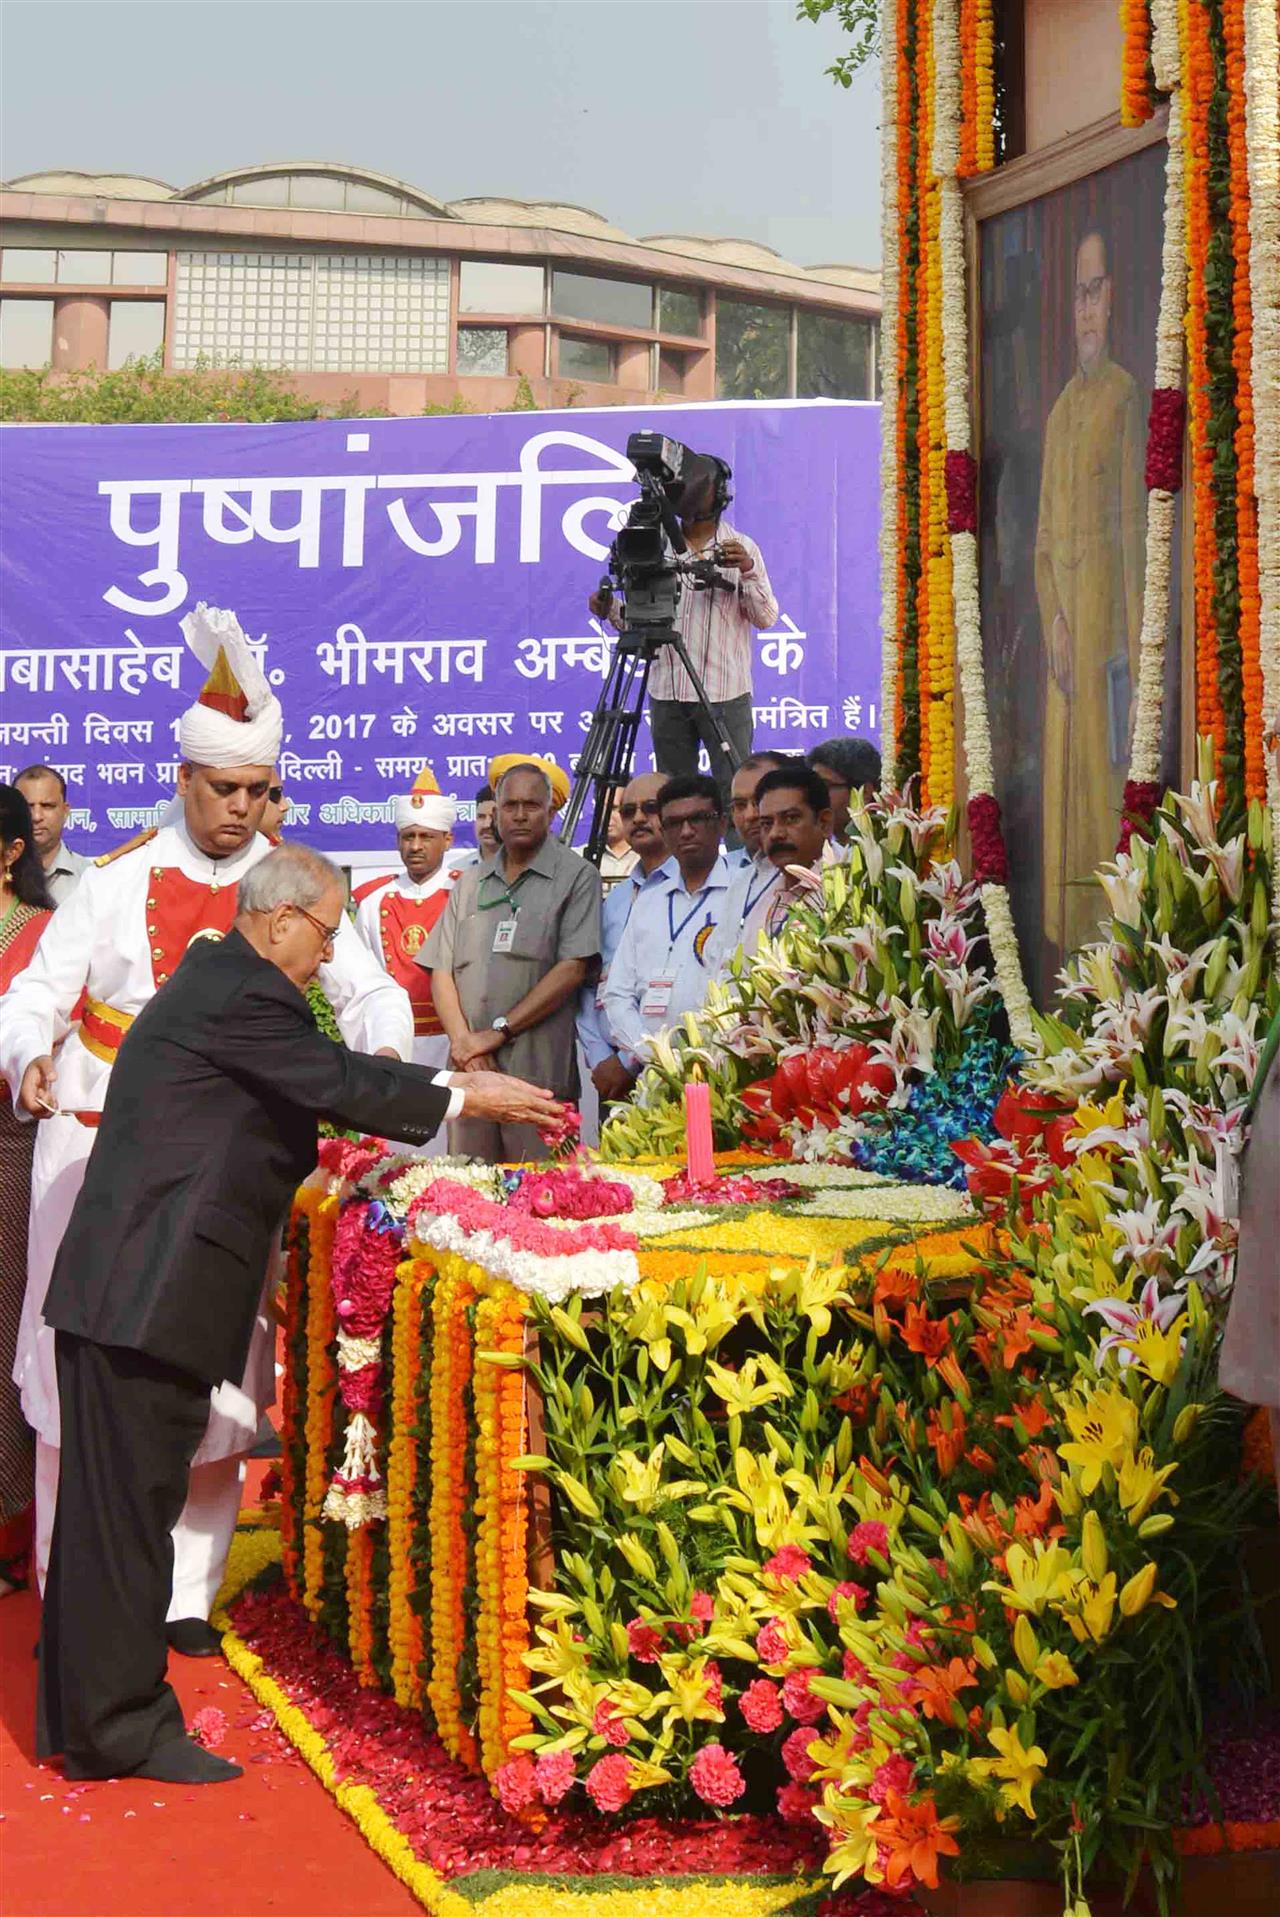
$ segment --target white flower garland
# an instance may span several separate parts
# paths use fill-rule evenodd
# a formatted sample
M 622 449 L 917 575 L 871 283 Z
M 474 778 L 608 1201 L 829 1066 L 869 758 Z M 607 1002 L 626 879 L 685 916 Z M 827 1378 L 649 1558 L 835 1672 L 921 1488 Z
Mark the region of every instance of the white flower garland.
M 947 451 L 971 454 L 971 421 L 962 190 L 958 179 L 961 96 L 959 16 L 958 0 L 936 0 L 933 22 L 936 97 L 933 156 L 940 192 L 939 234 L 942 344 Z M 967 780 L 971 797 L 994 795 L 994 778 L 983 654 L 977 540 L 971 531 L 950 534 L 953 606 L 957 663 L 963 706 Z M 1034 1024 L 1006 887 L 988 881 L 981 888 L 995 973 L 1015 1043 L 1026 1049 L 1034 1040 Z
M 596 1297 L 617 1289 L 628 1291 L 638 1283 L 640 1274 L 635 1250 L 594 1250 L 551 1257 L 516 1248 L 510 1241 L 487 1230 L 469 1233 L 453 1215 L 419 1213 L 412 1228 L 411 1245 L 461 1256 L 495 1278 L 504 1280 L 517 1289 L 557 1304 L 574 1295 Z
M 783 1162 L 775 1166 L 751 1170 L 745 1175 L 758 1182 L 781 1177 L 790 1183 L 814 1190 L 831 1189 L 856 1189 L 889 1186 L 894 1182 L 883 1175 L 853 1166 L 818 1163 Z
M 1280 27 L 1275 0 L 1243 0 L 1244 81 L 1250 210 L 1250 270 L 1253 320 L 1252 373 L 1254 416 L 1254 483 L 1258 514 L 1260 649 L 1265 705 L 1262 722 L 1269 727 L 1280 715 Z M 1267 754 L 1268 795 L 1276 844 L 1280 847 L 1280 783 L 1275 772 L 1275 754 Z M 1280 859 L 1276 860 L 1273 879 L 1273 912 L 1280 919 Z
M 900 1184 L 872 1191 L 831 1191 L 815 1196 L 797 1207 L 798 1214 L 807 1217 L 882 1220 L 889 1223 L 950 1222 L 977 1218 L 968 1195 L 940 1186 Z
M 882 502 L 880 541 L 882 663 L 880 728 L 882 790 L 891 791 L 896 785 L 898 643 L 897 638 L 897 589 L 898 567 L 897 511 L 900 476 L 897 469 L 899 277 L 897 181 L 898 122 L 897 71 L 895 55 L 896 0 L 881 0 L 882 83 L 882 303 L 879 352 L 882 391 L 880 473 Z
M 1165 660 L 1170 602 L 1172 554 L 1176 514 L 1176 495 L 1160 488 L 1148 492 L 1145 565 L 1136 713 L 1129 776 L 1132 781 L 1155 784 L 1161 777 Z M 1175 88 L 1169 104 L 1161 290 L 1156 340 L 1155 389 L 1183 388 L 1186 277 L 1184 147 L 1181 94 Z M 1167 60 L 1168 21 L 1157 22 L 1162 64 Z M 1176 17 L 1173 26 L 1173 46 L 1177 50 Z

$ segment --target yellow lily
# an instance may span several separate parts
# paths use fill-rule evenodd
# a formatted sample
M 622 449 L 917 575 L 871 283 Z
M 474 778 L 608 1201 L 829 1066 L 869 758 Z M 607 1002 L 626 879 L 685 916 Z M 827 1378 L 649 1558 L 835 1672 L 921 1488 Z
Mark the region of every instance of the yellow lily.
M 1059 1446 L 1059 1456 L 1072 1467 L 1084 1496 L 1090 1496 L 1096 1490 L 1105 1465 L 1110 1464 L 1118 1471 L 1126 1458 L 1132 1454 L 1138 1434 L 1138 1413 L 1136 1405 L 1123 1393 L 1110 1386 L 1100 1386 L 1091 1391 L 1085 1403 L 1069 1402 L 1064 1406 L 1065 1418 L 1072 1435 L 1070 1440 Z
M 1071 1573 L 1070 1588 L 1053 1606 L 1064 1618 L 1078 1642 L 1101 1643 L 1109 1634 L 1113 1626 L 1117 1597 L 1117 1581 L 1115 1573 L 1108 1571 L 1101 1581 L 1092 1580 L 1082 1569 Z
M 714 1390 L 724 1403 L 729 1416 L 743 1416 L 777 1399 L 792 1396 L 792 1388 L 785 1376 L 769 1377 L 766 1373 L 762 1378 L 762 1366 L 756 1355 L 747 1358 L 740 1371 L 735 1374 L 711 1360 L 706 1367 L 706 1375 Z
M 1065 1654 L 1056 1650 L 1044 1654 L 1036 1664 L 1033 1674 L 1034 1678 L 1048 1690 L 1055 1690 L 1077 1685 L 1079 1681 L 1078 1675 Z
M 1010 1606 L 1018 1611 L 1040 1615 L 1071 1573 L 1070 1555 L 1060 1546 L 1035 1539 L 1030 1550 L 1018 1542 L 1011 1544 L 1006 1555 L 1006 1570 L 1010 1585 L 1003 1586 L 994 1581 L 985 1582 L 983 1588 L 994 1591 Z
M 1139 1526 L 1163 1494 L 1165 1484 L 1178 1467 L 1175 1461 L 1156 1470 L 1154 1463 L 1154 1453 L 1150 1447 L 1143 1447 L 1140 1452 L 1130 1454 L 1123 1462 L 1118 1473 L 1118 1486 L 1120 1501 L 1132 1526 Z M 1172 1500 L 1177 1503 L 1176 1494 L 1170 1493 Z
M 991 1774 L 1004 1780 L 1001 1785 L 1001 1795 L 1006 1805 L 1019 1807 L 1029 1819 L 1034 1817 L 1032 1790 L 1043 1774 L 1047 1763 L 1046 1753 L 1038 1744 L 1024 1748 L 1016 1725 L 1013 1729 L 992 1728 L 988 1733 L 988 1739 L 1000 1755 L 995 1760 L 986 1760 Z
M 709 1659 L 702 1656 L 688 1663 L 679 1653 L 663 1657 L 658 1661 L 669 1690 L 664 1694 L 660 1693 L 655 1701 L 656 1705 L 668 1704 L 663 1721 L 664 1729 L 669 1729 L 678 1719 L 689 1725 L 698 1720 L 720 1723 L 724 1721 L 724 1711 L 711 1701 L 706 1674 Z

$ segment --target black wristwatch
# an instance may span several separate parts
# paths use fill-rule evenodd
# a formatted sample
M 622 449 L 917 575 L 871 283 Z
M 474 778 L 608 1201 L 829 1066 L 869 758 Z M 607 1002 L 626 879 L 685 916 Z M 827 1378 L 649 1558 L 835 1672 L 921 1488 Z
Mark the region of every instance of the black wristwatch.
M 511 1041 L 512 1035 L 508 1018 L 504 1015 L 499 1015 L 491 1020 L 491 1028 L 499 1033 L 504 1044 Z

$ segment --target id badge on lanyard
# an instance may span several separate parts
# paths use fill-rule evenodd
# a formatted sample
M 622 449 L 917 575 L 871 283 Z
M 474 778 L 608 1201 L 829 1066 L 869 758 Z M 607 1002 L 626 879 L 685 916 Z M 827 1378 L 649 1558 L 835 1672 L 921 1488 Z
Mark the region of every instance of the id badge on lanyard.
M 675 981 L 674 972 L 667 971 L 654 976 L 649 981 L 640 1008 L 641 1017 L 666 1017 Z
M 517 916 L 513 915 L 501 921 L 496 926 L 492 949 L 494 954 L 507 954 L 512 950 L 517 928 Z

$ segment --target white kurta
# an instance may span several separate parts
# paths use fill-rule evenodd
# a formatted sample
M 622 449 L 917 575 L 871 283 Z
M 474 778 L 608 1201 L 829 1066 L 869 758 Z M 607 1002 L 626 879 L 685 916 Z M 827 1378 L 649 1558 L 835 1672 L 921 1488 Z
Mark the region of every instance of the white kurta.
M 260 834 L 235 857 L 214 862 L 197 848 L 180 821 L 104 866 L 93 866 L 51 920 L 30 964 L 0 1000 L 0 1065 L 16 1097 L 26 1067 L 36 1058 L 56 1052 L 56 1095 L 61 1115 L 40 1121 L 34 1153 L 28 1274 L 14 1370 L 25 1417 L 46 1445 L 58 1445 L 59 1433 L 53 1334 L 43 1321 L 42 1308 L 59 1245 L 73 1209 L 96 1132 L 68 1114 L 103 1110 L 111 1066 L 83 1044 L 73 1018 L 82 994 L 135 1017 L 156 993 L 147 920 L 149 882 L 154 869 L 176 867 L 190 880 L 220 891 L 234 884 L 272 848 Z M 347 1044 L 370 1052 L 386 1046 L 408 1059 L 412 1043 L 412 1016 L 407 996 L 374 960 L 345 918 L 331 962 L 320 976 Z M 252 1446 L 261 1414 L 274 1399 L 274 1334 L 264 1312 L 259 1316 L 244 1378 L 214 1391 L 208 1428 L 195 1461 L 198 1465 L 238 1454 Z

